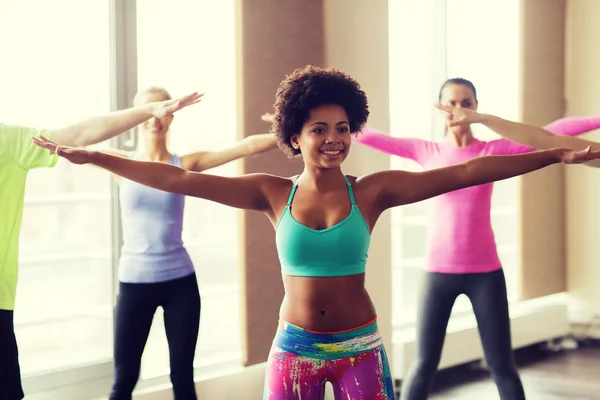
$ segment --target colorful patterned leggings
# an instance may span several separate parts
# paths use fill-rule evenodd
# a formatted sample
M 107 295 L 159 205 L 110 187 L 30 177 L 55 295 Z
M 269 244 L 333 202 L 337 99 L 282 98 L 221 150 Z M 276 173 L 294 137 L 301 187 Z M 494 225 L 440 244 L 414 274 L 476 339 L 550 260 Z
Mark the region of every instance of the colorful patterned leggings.
M 370 400 L 394 400 L 394 391 L 387 356 L 377 326 L 376 319 L 364 325 L 347 331 L 327 333 L 309 331 L 285 322 L 281 323 L 274 340 L 268 359 L 263 400 L 323 400 L 325 392 L 325 384 L 328 380 L 333 386 L 335 399 Z

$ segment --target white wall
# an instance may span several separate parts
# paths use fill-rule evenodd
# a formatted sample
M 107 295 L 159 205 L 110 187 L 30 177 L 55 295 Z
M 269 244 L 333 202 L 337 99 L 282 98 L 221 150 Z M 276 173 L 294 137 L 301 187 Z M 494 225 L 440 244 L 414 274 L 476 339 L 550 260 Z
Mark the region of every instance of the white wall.
M 567 283 L 570 296 L 572 300 L 571 315 L 576 322 L 589 322 L 594 315 L 600 315 L 600 247 L 597 243 L 600 239 L 600 170 L 581 166 L 568 168 L 566 178 L 567 224 Z M 567 115 L 600 115 L 600 31 L 600 0 L 569 0 L 567 4 L 566 55 L 566 87 Z M 590 140 L 600 141 L 600 131 L 584 136 Z

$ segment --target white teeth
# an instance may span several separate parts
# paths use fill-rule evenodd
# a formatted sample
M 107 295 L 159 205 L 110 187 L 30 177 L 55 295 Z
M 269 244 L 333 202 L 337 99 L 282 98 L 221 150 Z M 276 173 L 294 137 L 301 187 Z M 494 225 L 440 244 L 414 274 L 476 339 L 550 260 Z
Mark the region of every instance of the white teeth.
M 330 155 L 336 155 L 340 153 L 339 149 L 338 151 L 321 151 L 325 154 Z

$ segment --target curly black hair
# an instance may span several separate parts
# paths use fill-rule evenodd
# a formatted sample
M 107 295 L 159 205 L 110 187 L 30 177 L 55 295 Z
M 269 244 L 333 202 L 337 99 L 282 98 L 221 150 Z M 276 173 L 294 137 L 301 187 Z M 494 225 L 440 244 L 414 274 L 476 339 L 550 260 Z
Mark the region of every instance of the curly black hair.
M 350 132 L 355 133 L 359 132 L 365 124 L 369 114 L 367 97 L 357 81 L 347 74 L 337 68 L 322 68 L 309 65 L 305 67 L 297 69 L 282 81 L 276 93 L 275 112 L 272 125 L 272 131 L 276 134 L 279 147 L 291 158 L 298 156 L 301 151 L 291 146 L 291 138 L 294 134 L 298 134 L 309 117 L 309 111 L 323 105 L 335 104 L 344 108 L 349 118 Z

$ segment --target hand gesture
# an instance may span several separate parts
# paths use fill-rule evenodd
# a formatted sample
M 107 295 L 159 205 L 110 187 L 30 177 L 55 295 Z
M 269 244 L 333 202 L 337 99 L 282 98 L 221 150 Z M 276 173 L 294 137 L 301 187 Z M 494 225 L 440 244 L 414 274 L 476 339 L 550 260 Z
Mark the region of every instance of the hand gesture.
M 60 146 L 48 139 L 41 135 L 39 138 L 33 137 L 32 140 L 34 144 L 38 146 L 46 149 L 56 153 L 57 155 L 66 159 L 72 163 L 77 164 L 85 164 L 90 162 L 92 152 L 82 148 L 78 148 L 67 146 Z
M 154 103 L 152 103 L 152 112 L 153 116 L 160 119 L 168 116 L 190 105 L 200 102 L 203 95 L 196 92 L 192 93 L 177 99 L 173 99 Z
M 474 110 L 466 108 L 462 108 L 436 103 L 435 107 L 447 114 L 450 117 L 448 122 L 448 126 L 451 127 L 461 125 L 468 125 L 474 123 L 478 123 L 480 120 L 481 114 Z
M 600 150 L 591 150 L 591 146 L 587 146 L 585 149 L 577 151 L 569 149 L 560 149 L 561 153 L 560 158 L 561 163 L 566 164 L 579 164 L 595 160 L 600 158 Z

